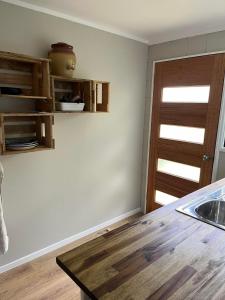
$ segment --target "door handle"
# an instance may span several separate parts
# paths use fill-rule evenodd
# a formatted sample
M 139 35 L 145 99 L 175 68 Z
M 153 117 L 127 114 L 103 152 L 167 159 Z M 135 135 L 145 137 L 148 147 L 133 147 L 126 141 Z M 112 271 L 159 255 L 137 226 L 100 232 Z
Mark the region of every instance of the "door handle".
M 214 158 L 208 155 L 204 154 L 202 158 L 203 161 L 207 161 L 212 159 Z

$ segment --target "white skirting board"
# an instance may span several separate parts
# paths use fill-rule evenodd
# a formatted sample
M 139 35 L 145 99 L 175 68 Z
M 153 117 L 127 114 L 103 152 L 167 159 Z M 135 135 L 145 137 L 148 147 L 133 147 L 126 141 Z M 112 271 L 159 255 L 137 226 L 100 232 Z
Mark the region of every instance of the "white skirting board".
M 65 239 L 40 250 L 34 252 L 28 255 L 18 259 L 0 267 L 0 273 L 3 273 L 9 270 L 31 261 L 41 256 L 51 252 L 55 250 L 71 243 L 77 240 L 90 234 L 98 231 L 117 222 L 122 220 L 139 212 L 141 212 L 141 208 L 138 208 L 123 214 L 110 220 L 90 228 L 84 231 L 74 235 Z

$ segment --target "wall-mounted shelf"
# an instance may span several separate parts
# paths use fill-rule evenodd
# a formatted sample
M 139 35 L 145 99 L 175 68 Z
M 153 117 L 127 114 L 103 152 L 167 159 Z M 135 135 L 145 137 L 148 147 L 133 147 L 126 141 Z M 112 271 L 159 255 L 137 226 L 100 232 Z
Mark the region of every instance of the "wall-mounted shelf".
M 38 58 L 31 56 L 22 54 L 14 53 L 10 52 L 0 51 L 0 54 L 1 58 L 9 60 L 15 61 L 27 63 L 34 63 L 45 62 L 49 62 L 49 59 L 45 58 Z
M 0 51 L 0 154 L 5 155 L 19 153 L 33 152 L 50 149 L 54 149 L 54 141 L 52 132 L 52 128 L 54 120 L 54 113 L 62 113 L 75 114 L 80 113 L 84 114 L 89 113 L 104 113 L 109 111 L 109 82 L 85 79 L 71 78 L 59 76 L 50 76 L 49 69 L 49 60 L 19 54 Z M 56 110 L 56 106 L 61 108 L 62 104 L 55 105 L 59 102 L 70 102 L 75 96 L 79 96 L 79 102 L 85 103 L 83 111 L 64 111 Z M 20 146 L 26 144 L 26 140 L 28 144 L 35 143 L 35 147 L 28 149 L 29 145 L 23 148 Z M 62 107 L 65 108 L 65 103 Z
M 0 154 L 5 155 L 11 154 L 32 152 L 54 148 L 54 141 L 52 137 L 52 129 L 54 117 L 53 114 L 53 101 L 50 94 L 50 84 L 49 63 L 49 59 L 41 59 L 19 54 L 0 51 L 0 139 Z M 35 146 L 31 145 L 22 147 L 25 141 L 34 141 Z
M 105 81 L 92 81 L 92 96 L 93 112 L 109 112 L 109 93 L 110 83 Z
M 0 116 L 7 117 L 13 116 L 14 117 L 18 117 L 35 116 L 53 116 L 53 113 L 43 112 L 37 112 L 33 111 L 35 112 L 10 112 L 0 113 Z
M 51 75 L 51 95 L 53 102 L 54 112 L 61 113 L 77 113 L 79 112 L 73 111 L 60 111 L 56 109 L 56 102 L 63 102 L 64 97 L 71 99 L 75 96 L 79 96 L 85 102 L 84 111 L 80 112 L 79 113 L 90 112 L 108 112 L 109 98 L 109 82 L 89 80 L 90 79 L 85 79 L 71 78 L 59 76 L 55 76 Z
M 54 141 L 52 137 L 52 126 L 54 121 L 54 117 L 52 113 L 0 113 L 0 151 L 2 155 L 30 152 L 42 150 L 54 149 Z M 7 149 L 7 145 L 6 141 L 11 141 L 9 140 L 16 139 L 27 138 L 29 137 L 34 139 L 38 141 L 38 146 L 32 149 L 11 150 Z
M 53 102 L 50 95 L 49 59 L 41 59 L 14 53 L 4 52 L 0 51 L 0 88 L 14 88 L 18 89 L 18 94 L 14 95 L 9 94 L 1 92 L 1 97 L 7 99 L 11 98 L 19 100 L 32 100 L 36 102 L 34 104 L 37 111 L 44 111 L 53 112 Z
M 75 96 L 80 96 L 83 100 L 85 104 L 83 113 L 84 112 L 91 112 L 92 110 L 91 95 L 91 81 L 89 80 L 70 78 L 58 76 L 51 76 L 51 89 L 53 102 L 54 112 L 63 113 L 67 112 L 65 111 L 57 111 L 56 105 L 58 101 L 59 102 L 62 101 L 63 97 L 69 98 L 73 98 Z
M 36 96 L 20 95 L 14 95 L 4 94 L 0 94 L 0 97 L 15 98 L 20 99 L 35 100 L 47 100 L 48 98 L 44 96 Z

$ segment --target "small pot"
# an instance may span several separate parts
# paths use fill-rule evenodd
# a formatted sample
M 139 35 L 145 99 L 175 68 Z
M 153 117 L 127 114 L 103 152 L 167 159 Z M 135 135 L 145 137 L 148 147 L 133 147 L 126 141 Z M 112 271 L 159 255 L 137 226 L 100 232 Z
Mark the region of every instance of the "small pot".
M 51 51 L 49 51 L 48 56 L 50 60 L 51 58 L 51 71 L 53 75 L 71 77 L 73 77 L 74 72 L 76 64 L 76 57 L 74 52 L 73 51 L 73 46 L 69 45 L 65 43 L 59 42 L 60 43 L 52 44 L 51 47 Z

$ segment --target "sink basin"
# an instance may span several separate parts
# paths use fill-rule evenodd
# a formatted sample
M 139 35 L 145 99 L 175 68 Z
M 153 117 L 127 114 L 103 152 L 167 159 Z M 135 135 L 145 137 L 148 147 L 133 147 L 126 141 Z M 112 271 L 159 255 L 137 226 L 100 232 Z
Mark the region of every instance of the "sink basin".
M 198 206 L 195 210 L 196 214 L 203 218 L 212 222 L 220 224 L 225 226 L 225 201 L 217 200 L 219 201 L 213 200 L 215 201 L 209 201 Z
M 187 204 L 177 208 L 176 210 L 199 220 L 215 226 L 225 230 L 225 195 L 223 190 L 219 190 L 210 195 L 206 197 L 199 198 Z

